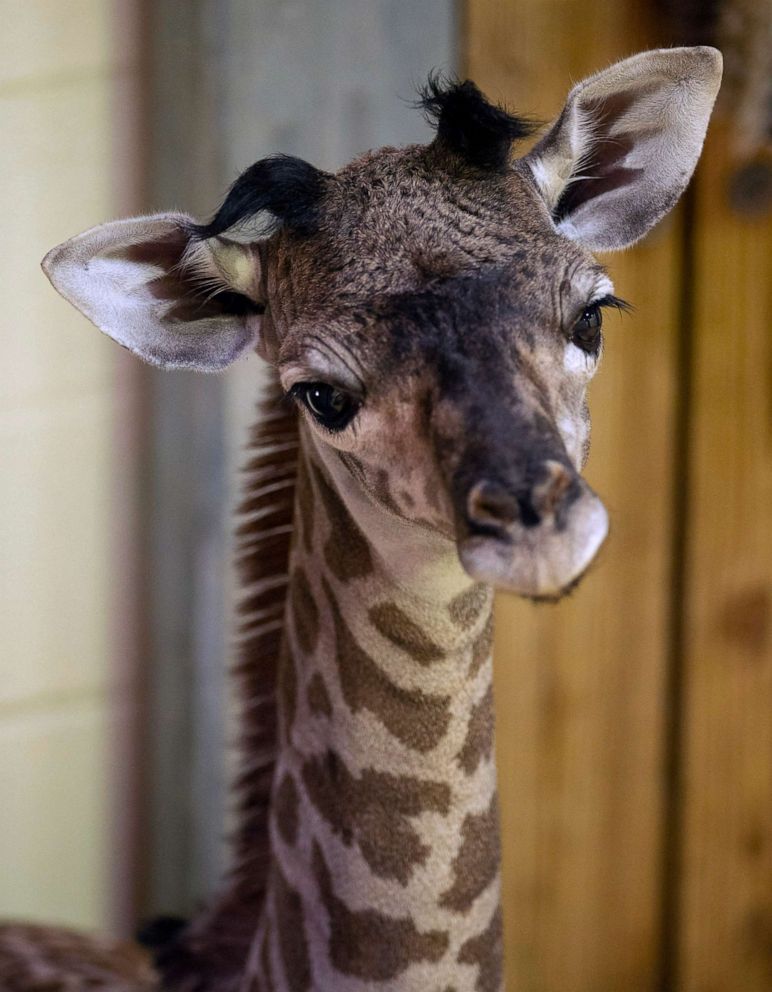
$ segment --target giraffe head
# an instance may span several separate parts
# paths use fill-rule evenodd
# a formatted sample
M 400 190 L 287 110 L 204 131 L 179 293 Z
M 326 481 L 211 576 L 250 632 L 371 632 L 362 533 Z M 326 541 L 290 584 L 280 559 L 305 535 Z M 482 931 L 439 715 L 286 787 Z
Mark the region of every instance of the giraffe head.
M 594 251 L 621 249 L 641 238 L 676 202 L 694 170 L 720 80 L 721 57 L 713 48 L 655 50 L 623 61 L 574 86 L 557 121 L 531 151 L 518 159 L 512 150 L 531 126 L 488 102 L 472 83 L 443 85 L 431 80 L 421 103 L 437 129 L 428 145 L 379 149 L 330 175 L 292 157 L 260 160 L 238 179 L 211 223 L 201 226 L 181 214 L 165 214 L 102 225 L 51 251 L 43 264 L 57 289 L 121 344 L 158 366 L 217 370 L 254 348 L 277 369 L 283 385 L 303 411 L 308 436 L 323 460 L 347 472 L 345 484 L 385 511 L 384 519 L 410 521 L 455 542 L 462 565 L 471 576 L 531 597 L 555 597 L 572 585 L 590 564 L 607 532 L 607 511 L 580 475 L 590 446 L 586 390 L 601 358 L 603 311 L 622 305 Z

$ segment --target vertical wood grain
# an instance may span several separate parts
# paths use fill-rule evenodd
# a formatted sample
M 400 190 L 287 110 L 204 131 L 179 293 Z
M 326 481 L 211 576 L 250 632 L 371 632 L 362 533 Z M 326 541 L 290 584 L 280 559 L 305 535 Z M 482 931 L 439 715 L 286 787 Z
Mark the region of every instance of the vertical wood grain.
M 726 130 L 714 124 L 697 180 L 695 207 L 695 302 L 692 353 L 691 469 L 688 505 L 684 661 L 684 760 L 682 774 L 680 941 L 679 992 L 767 992 L 772 986 L 772 293 L 772 226 L 769 216 L 752 222 L 730 211 L 725 194 L 730 173 Z
M 638 308 L 632 318 L 607 320 L 606 357 L 590 396 L 595 426 L 588 477 L 611 510 L 612 531 L 598 564 L 572 598 L 556 607 L 534 607 L 502 596 L 498 602 L 496 652 L 498 747 L 505 846 L 504 890 L 508 989 L 525 992 L 657 992 L 662 854 L 664 699 L 669 644 L 673 469 L 680 250 L 679 219 L 670 218 L 642 244 L 624 255 L 606 258 L 618 292 Z M 562 0 L 468 0 L 466 71 L 492 96 L 504 98 L 519 110 L 547 120 L 558 113 L 572 83 L 614 60 L 658 42 L 645 23 L 643 3 L 582 5 Z

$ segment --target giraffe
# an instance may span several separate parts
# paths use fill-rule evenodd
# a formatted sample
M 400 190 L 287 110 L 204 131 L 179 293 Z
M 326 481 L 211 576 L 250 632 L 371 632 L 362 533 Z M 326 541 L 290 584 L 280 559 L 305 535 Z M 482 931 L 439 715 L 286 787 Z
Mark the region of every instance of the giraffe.
M 253 438 L 238 536 L 242 584 L 239 667 L 243 736 L 234 867 L 214 903 L 157 948 L 157 972 L 104 971 L 90 988 L 205 992 L 500 992 L 504 988 L 491 651 L 493 588 L 538 600 L 557 600 L 580 581 L 607 535 L 608 513 L 581 475 L 590 447 L 586 390 L 602 356 L 602 311 L 625 306 L 593 253 L 632 245 L 674 206 L 696 166 L 721 76 L 721 55 L 713 48 L 653 50 L 625 59 L 573 86 L 561 115 L 529 153 L 513 154 L 532 126 L 486 99 L 473 83 L 431 77 L 420 102 L 437 132 L 429 144 L 373 151 L 331 175 L 293 157 L 263 158 L 239 177 L 209 224 L 176 213 L 117 221 L 88 231 L 48 253 L 43 266 L 59 292 L 120 344 L 155 365 L 217 371 L 256 349 L 273 375 Z M 0 930 L 0 972 L 17 976 L 3 987 L 22 992 L 49 944 L 45 931 Z

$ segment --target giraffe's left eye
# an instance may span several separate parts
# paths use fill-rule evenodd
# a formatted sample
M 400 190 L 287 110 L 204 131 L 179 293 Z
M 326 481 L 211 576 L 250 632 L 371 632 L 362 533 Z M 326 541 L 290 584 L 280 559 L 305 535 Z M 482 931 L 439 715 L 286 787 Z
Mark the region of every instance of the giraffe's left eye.
M 329 384 L 321 382 L 303 382 L 292 386 L 291 394 L 301 400 L 317 421 L 324 427 L 333 431 L 339 431 L 346 427 L 358 409 L 358 402 L 349 394 Z
M 602 311 L 600 302 L 596 302 L 587 307 L 573 326 L 571 339 L 572 343 L 587 353 L 595 354 L 600 347 L 602 320 Z
M 581 313 L 571 329 L 570 339 L 573 344 L 588 354 L 595 356 L 599 353 L 601 342 L 601 329 L 603 321 L 603 308 L 612 307 L 622 312 L 628 312 L 633 309 L 631 305 L 618 297 L 611 295 L 606 295 L 587 305 Z

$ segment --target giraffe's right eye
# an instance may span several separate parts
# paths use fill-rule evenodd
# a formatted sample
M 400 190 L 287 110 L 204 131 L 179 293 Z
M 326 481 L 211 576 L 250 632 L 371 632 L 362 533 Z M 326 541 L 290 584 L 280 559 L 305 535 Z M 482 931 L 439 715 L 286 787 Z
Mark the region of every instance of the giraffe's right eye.
M 329 384 L 321 382 L 302 382 L 294 385 L 291 390 L 291 394 L 302 402 L 321 426 L 333 431 L 339 431 L 346 427 L 357 411 L 359 404 L 351 395 Z

